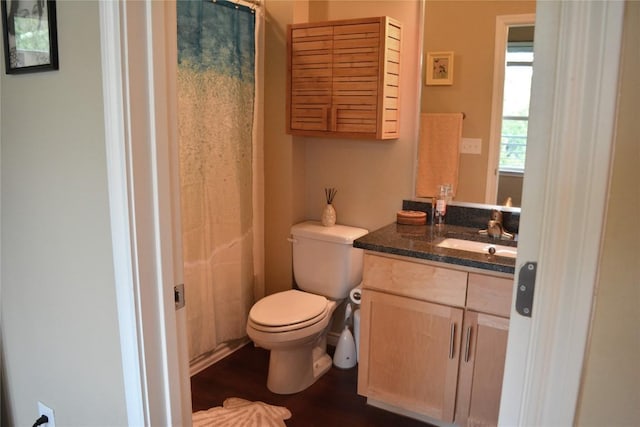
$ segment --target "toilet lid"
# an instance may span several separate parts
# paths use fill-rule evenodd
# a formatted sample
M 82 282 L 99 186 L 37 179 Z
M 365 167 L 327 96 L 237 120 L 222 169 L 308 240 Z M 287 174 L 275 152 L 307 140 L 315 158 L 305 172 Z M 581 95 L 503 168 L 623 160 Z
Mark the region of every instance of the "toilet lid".
M 258 301 L 250 310 L 249 317 L 254 323 L 269 327 L 277 327 L 293 325 L 298 325 L 301 323 L 312 323 L 324 317 L 327 310 L 327 300 L 325 297 L 296 290 L 289 290 L 267 296 Z

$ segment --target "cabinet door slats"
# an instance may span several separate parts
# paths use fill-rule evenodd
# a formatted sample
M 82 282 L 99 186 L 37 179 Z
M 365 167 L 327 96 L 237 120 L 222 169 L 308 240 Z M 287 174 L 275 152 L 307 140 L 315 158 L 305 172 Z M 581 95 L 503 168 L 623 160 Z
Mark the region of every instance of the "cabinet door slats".
M 398 83 L 401 28 L 400 24 L 388 17 L 381 17 L 319 23 L 293 25 L 289 27 L 288 46 L 289 50 L 287 90 L 287 132 L 293 134 L 316 135 L 348 137 L 365 137 L 381 139 L 390 139 L 399 137 L 399 114 L 387 112 L 398 109 L 397 101 L 391 108 L 386 99 L 398 97 Z M 319 105 L 326 110 L 324 125 L 314 120 L 310 125 L 309 116 L 320 120 Z M 359 120 L 354 114 L 371 109 L 377 113 L 373 116 L 365 112 Z M 326 81 L 317 81 L 323 91 L 313 86 L 319 78 L 329 78 L 329 87 L 325 86 Z M 324 90 L 331 91 L 329 96 Z
M 356 24 L 336 25 L 334 28 L 334 34 L 339 36 L 357 34 L 369 34 L 373 37 L 378 37 L 380 29 L 380 24 L 377 22 L 373 23 Z
M 297 55 L 291 60 L 296 69 L 305 68 L 324 67 L 332 62 L 333 56 L 329 53 L 315 53 L 313 54 L 301 55 Z
M 379 41 L 377 37 L 375 38 L 360 38 L 338 39 L 333 39 L 333 46 L 334 52 L 338 53 L 344 49 L 347 53 L 352 49 L 373 48 L 377 48 L 379 45 Z
M 325 38 L 333 36 L 333 26 L 319 26 L 315 26 L 298 28 L 292 30 L 292 39 L 296 40 L 298 39 L 318 37 Z
M 387 27 L 387 37 L 393 39 L 398 40 L 399 42 L 401 35 L 401 29 L 397 26 L 396 26 L 392 24 Z
M 397 88 L 399 84 L 399 79 L 397 74 L 395 75 L 390 74 L 390 75 L 387 76 L 386 86 L 389 87 L 393 87 Z

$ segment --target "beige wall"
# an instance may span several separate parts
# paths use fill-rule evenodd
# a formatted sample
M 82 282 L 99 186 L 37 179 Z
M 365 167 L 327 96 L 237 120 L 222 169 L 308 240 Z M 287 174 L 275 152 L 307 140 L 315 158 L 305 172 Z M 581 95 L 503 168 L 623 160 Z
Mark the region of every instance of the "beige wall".
M 306 219 L 319 220 L 324 203 L 324 187 L 335 187 L 338 191 L 335 201 L 338 223 L 358 226 L 373 230 L 394 221 L 403 199 L 411 197 L 413 192 L 413 171 L 417 137 L 417 120 L 419 104 L 420 59 L 422 18 L 420 0 L 396 0 L 368 2 L 365 9 L 362 1 L 289 1 L 267 0 L 266 56 L 265 135 L 265 289 L 270 293 L 291 287 L 291 250 L 287 238 L 291 224 Z M 330 20 L 383 15 L 394 17 L 403 23 L 401 98 L 401 137 L 394 141 L 353 140 L 293 137 L 284 133 L 286 50 L 285 30 L 288 23 Z
M 323 0 L 313 1 L 267 0 L 265 95 L 265 288 L 267 294 L 289 288 L 291 284 L 291 250 L 287 238 L 291 224 L 306 219 L 319 219 L 324 202 L 324 187 L 338 188 L 335 204 L 339 223 L 375 229 L 394 221 L 403 199 L 412 197 L 419 112 L 462 111 L 466 113 L 463 136 L 481 138 L 483 142 L 483 155 L 462 155 L 459 194 L 458 200 L 484 202 L 491 107 L 495 21 L 496 15 L 534 13 L 535 1 L 472 1 L 456 2 L 427 0 L 424 18 L 421 12 L 421 0 L 393 0 L 368 2 L 365 10 L 362 1 Z M 403 22 L 403 56 L 401 90 L 402 115 L 401 137 L 395 141 L 351 140 L 319 138 L 292 137 L 284 132 L 284 120 L 286 72 L 286 24 L 298 22 L 307 22 L 384 15 L 391 16 Z M 424 86 L 420 40 L 424 25 L 424 48 L 430 50 L 452 50 L 456 52 L 455 77 L 454 85 L 449 87 Z
M 521 206 L 523 183 L 523 176 L 519 174 L 500 173 L 498 181 L 498 190 L 496 199 L 499 204 L 506 200 L 509 197 L 511 197 L 513 206 Z
M 413 186 L 413 172 L 417 135 L 417 110 L 419 103 L 420 45 L 418 36 L 422 30 L 420 2 L 412 0 L 404 1 L 369 1 L 364 9 L 361 1 L 329 1 L 318 16 L 311 16 L 310 21 L 332 20 L 387 15 L 399 20 L 403 24 L 400 102 L 401 108 L 400 139 L 389 141 L 330 139 L 326 138 L 293 138 L 306 146 L 305 217 L 318 220 L 326 202 L 324 196 L 324 187 L 336 187 L 338 192 L 334 202 L 339 223 L 362 227 L 373 230 L 394 221 L 396 212 L 400 209 L 403 198 L 411 197 Z
M 291 224 L 303 218 L 303 207 L 299 195 L 304 176 L 303 147 L 293 144 L 291 136 L 285 134 L 286 41 L 286 26 L 294 21 L 297 3 L 305 3 L 293 1 L 266 0 L 265 53 L 264 163 L 265 231 L 265 290 L 267 294 L 291 288 L 291 251 L 290 244 L 287 240 Z
M 2 280 L 2 321 L 3 397 L 7 406 L 2 415 L 6 426 L 31 426 L 37 417 L 37 401 L 41 401 L 54 409 L 57 423 L 62 426 L 126 425 L 126 413 L 115 292 L 108 202 L 101 74 L 98 3 L 58 1 L 57 6 L 60 71 L 8 77 L 2 69 L 0 81 L 2 124 L 1 134 Z
M 577 425 L 588 426 L 636 426 L 640 417 L 640 266 L 638 262 L 640 251 L 640 229 L 637 225 L 637 215 L 640 210 L 640 192 L 637 187 L 640 180 L 640 147 L 638 140 L 640 125 L 637 119 L 637 107 L 640 94 L 640 50 L 640 3 L 627 0 L 624 30 L 623 66 L 613 167 L 602 254 L 599 269 L 599 276 L 591 329 L 591 338 L 584 371 L 581 401 L 576 415 Z
M 495 28 L 496 16 L 535 13 L 535 1 L 518 0 L 514 1 L 457 1 L 427 0 L 425 17 L 424 52 L 445 51 L 454 51 L 454 82 L 452 86 L 423 86 L 421 112 L 464 112 L 466 116 L 463 129 L 463 138 L 482 138 L 482 155 L 461 154 L 459 182 L 455 200 L 483 203 L 485 199 L 485 189 L 488 159 L 493 81 Z

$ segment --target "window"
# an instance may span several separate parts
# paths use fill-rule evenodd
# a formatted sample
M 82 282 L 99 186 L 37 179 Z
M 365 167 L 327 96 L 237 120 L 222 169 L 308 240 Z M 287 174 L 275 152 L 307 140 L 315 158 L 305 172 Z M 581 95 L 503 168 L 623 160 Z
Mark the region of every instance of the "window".
M 503 106 L 499 167 L 500 172 L 507 172 L 524 173 L 527 137 L 533 58 L 533 43 L 525 42 L 509 42 L 507 46 Z

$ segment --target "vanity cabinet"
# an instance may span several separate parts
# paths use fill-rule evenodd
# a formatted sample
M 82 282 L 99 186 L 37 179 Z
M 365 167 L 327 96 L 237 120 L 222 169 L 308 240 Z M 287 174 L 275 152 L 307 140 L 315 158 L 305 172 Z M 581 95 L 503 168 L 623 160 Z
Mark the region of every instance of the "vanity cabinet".
M 509 319 L 471 311 L 467 311 L 464 318 L 462 352 L 460 360 L 460 367 L 455 422 L 462 426 L 484 426 L 497 425 L 507 343 Z
M 511 297 L 512 279 L 462 271 L 400 257 L 379 256 L 366 252 L 365 257 L 361 309 L 360 350 L 358 378 L 358 393 L 367 397 L 368 403 L 428 421 L 428 417 L 449 423 L 454 422 L 458 425 L 496 425 L 500 399 Z
M 362 301 L 361 340 L 360 344 L 361 356 L 359 361 L 358 392 L 372 399 L 411 411 L 447 421 L 453 420 L 459 359 L 460 331 L 462 326 L 463 310 L 447 306 L 374 291 L 364 291 Z
M 512 286 L 512 279 L 500 278 L 470 273 L 468 283 L 467 310 L 464 317 L 463 334 L 455 420 L 456 424 L 463 426 L 481 426 L 497 425 L 507 344 Z
M 399 91 L 401 23 L 389 17 L 370 18 L 289 25 L 287 42 L 288 56 L 286 126 L 287 133 L 295 135 L 382 139 L 397 139 L 399 135 Z

